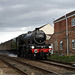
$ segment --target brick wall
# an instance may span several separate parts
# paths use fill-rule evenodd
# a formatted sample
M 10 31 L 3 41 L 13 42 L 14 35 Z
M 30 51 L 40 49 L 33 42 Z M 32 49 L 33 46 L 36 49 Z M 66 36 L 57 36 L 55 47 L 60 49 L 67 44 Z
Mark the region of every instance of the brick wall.
M 61 21 L 54 23 L 54 33 L 65 31 L 66 31 L 66 20 L 61 20 Z M 67 19 L 68 25 L 68 29 L 75 28 L 75 27 L 72 26 L 71 21 L 74 17 L 75 19 L 75 16 L 72 17 L 68 18 Z
M 58 52 L 60 54 L 67 54 L 67 45 L 66 41 L 67 43 L 66 39 L 67 41 L 66 32 L 66 19 L 62 19 L 60 20 L 59 18 L 59 21 L 55 20 L 58 22 L 54 22 L 54 33 L 49 41 L 50 45 L 52 42 L 53 46 L 54 53 Z M 67 18 L 68 28 L 68 44 L 69 48 L 68 46 L 69 50 L 69 53 L 70 55 L 73 54 L 75 55 L 75 49 L 72 49 L 72 40 L 75 39 L 75 26 L 72 26 L 72 22 L 71 21 L 74 17 L 75 19 L 75 16 L 74 16 Z M 63 41 L 63 50 L 60 50 L 60 42 Z
M 60 21 L 56 23 L 54 23 L 54 33 L 59 32 L 66 30 L 66 20 L 61 20 L 63 21 Z

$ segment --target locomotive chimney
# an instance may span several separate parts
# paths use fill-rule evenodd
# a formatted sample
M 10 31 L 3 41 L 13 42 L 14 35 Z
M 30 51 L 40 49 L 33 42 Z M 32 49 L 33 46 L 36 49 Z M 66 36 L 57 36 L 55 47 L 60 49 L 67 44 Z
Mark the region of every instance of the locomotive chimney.
M 38 29 L 40 28 L 35 28 L 36 31 L 40 30 Z

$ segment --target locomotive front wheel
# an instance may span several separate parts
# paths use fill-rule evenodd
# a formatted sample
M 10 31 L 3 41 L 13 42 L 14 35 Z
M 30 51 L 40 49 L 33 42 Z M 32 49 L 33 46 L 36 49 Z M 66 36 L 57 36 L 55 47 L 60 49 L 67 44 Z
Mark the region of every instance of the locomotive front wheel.
M 47 55 L 45 53 L 44 57 L 46 61 L 47 58 Z

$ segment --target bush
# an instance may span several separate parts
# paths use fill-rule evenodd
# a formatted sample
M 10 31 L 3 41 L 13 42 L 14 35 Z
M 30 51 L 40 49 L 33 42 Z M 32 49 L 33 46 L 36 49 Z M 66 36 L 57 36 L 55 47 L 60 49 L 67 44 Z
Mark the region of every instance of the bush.
M 48 59 L 60 61 L 67 62 L 75 62 L 75 55 L 73 56 L 63 56 L 65 55 L 61 56 L 56 54 L 54 55 L 50 55 L 52 56 L 48 57 Z

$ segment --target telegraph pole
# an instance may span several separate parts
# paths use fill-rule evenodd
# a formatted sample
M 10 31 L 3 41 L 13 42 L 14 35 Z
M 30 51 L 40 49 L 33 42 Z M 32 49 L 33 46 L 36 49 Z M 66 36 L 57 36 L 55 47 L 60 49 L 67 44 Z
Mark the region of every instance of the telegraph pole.
M 65 14 L 66 24 L 66 39 L 67 43 L 66 41 L 67 45 L 67 55 L 69 55 L 68 43 L 68 27 L 67 16 Z

